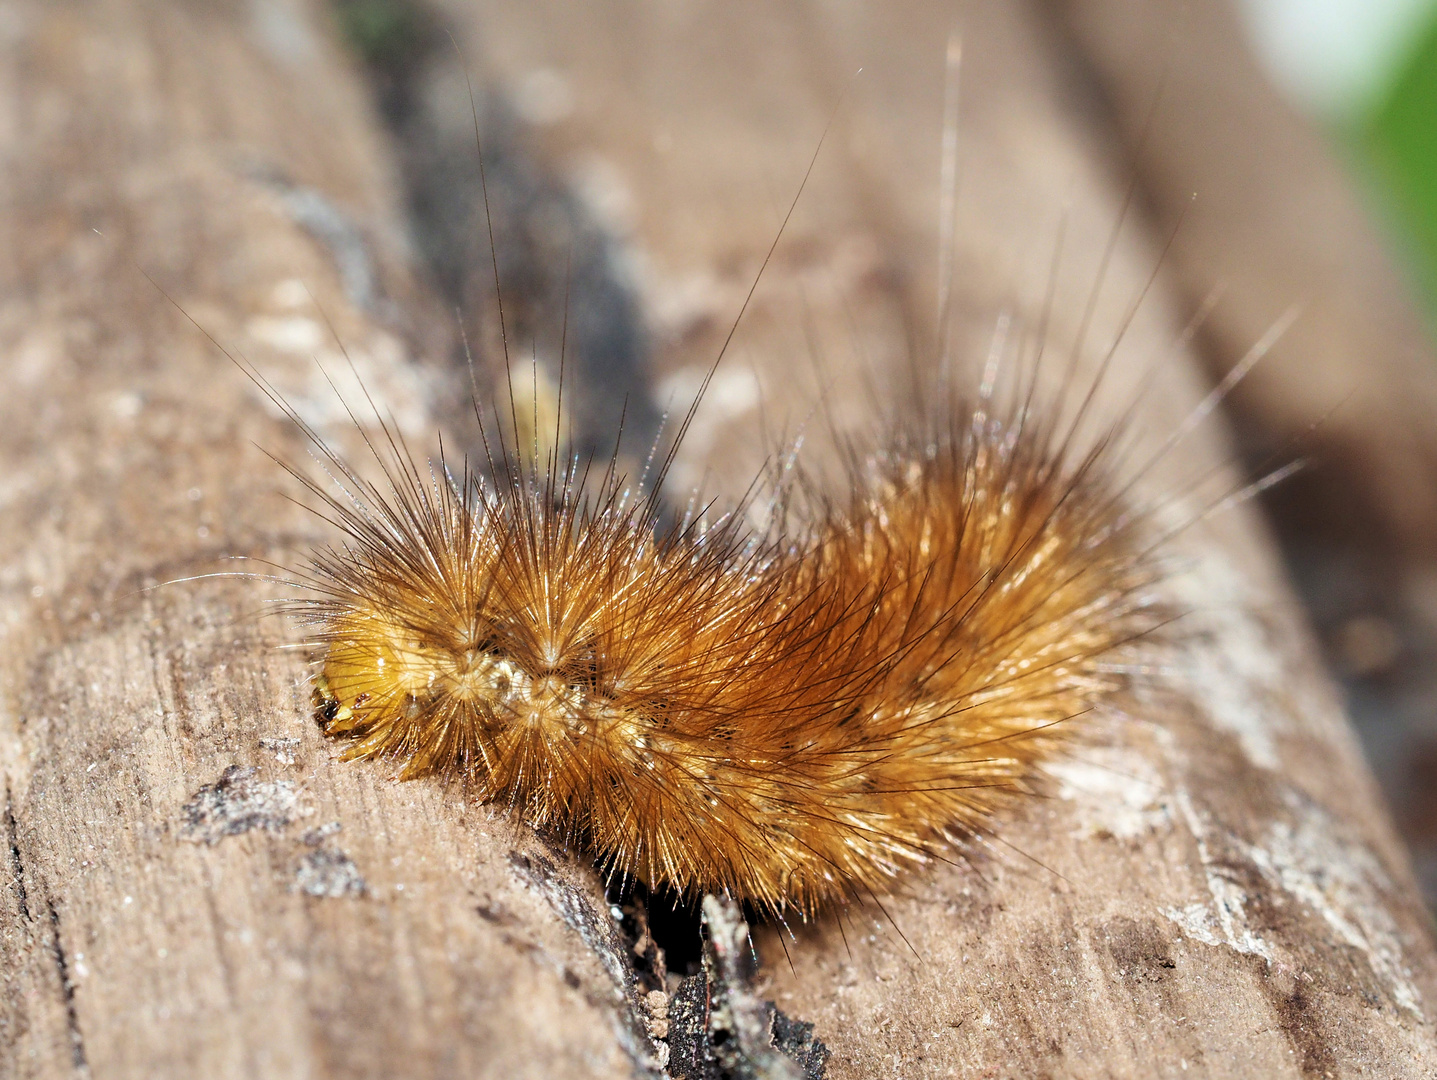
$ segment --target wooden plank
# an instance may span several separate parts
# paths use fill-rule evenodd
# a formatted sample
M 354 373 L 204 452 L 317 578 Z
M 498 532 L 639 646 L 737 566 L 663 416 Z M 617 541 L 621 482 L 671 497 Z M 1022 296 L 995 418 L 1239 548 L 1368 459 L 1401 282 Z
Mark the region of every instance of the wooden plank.
M 1164 220 L 1184 219 L 1173 246 L 1173 266 L 1178 282 L 1198 298 L 1221 284 L 1226 291 L 1206 335 L 1215 366 L 1232 364 L 1287 304 L 1302 304 L 1303 315 L 1234 401 L 1252 440 L 1273 447 L 1306 434 L 1319 415 L 1322 427 L 1305 441 L 1320 459 L 1328 484 L 1345 487 L 1382 534 L 1364 533 L 1367 542 L 1404 563 L 1429 564 L 1437 534 L 1437 433 L 1437 359 L 1412 290 L 1371 212 L 1380 205 L 1376 192 L 1360 192 L 1323 134 L 1307 124 L 1268 82 L 1244 44 L 1239 15 L 1229 3 L 1194 5 L 1060 4 L 1073 48 L 1087 59 L 1140 170 L 1155 213 Z M 1348 538 L 1339 522 L 1318 521 L 1339 543 Z
M 557 1076 L 641 1074 L 653 1066 L 619 940 L 593 872 L 500 816 L 432 783 L 391 784 L 380 767 L 338 764 L 311 721 L 303 661 L 271 648 L 293 632 L 251 613 L 280 589 L 252 580 L 202 581 L 141 592 L 155 582 L 223 568 L 234 551 L 293 565 L 326 529 L 282 499 L 283 483 L 252 443 L 297 459 L 299 438 L 134 269 L 143 266 L 222 341 L 236 343 L 348 454 L 362 453 L 309 358 L 334 352 L 306 285 L 406 434 L 425 446 L 449 378 L 409 358 L 447 348 L 443 308 L 407 275 L 396 189 L 355 79 L 310 7 L 98 3 L 23 4 L 6 41 L 6 259 L 0 345 L 7 367 L 0 440 L 8 513 L 0 517 L 5 639 L 0 727 L 9 858 L 0 911 L 7 992 L 0 1001 L 0 1074 L 22 1076 Z M 796 928 L 784 951 L 773 927 L 757 932 L 763 991 L 831 1048 L 828 1076 L 1429 1075 L 1437 1055 L 1430 1020 L 1437 973 L 1423 909 L 1332 691 L 1255 521 L 1242 508 L 1209 517 L 1174 542 L 1172 592 L 1193 614 L 1165 675 L 1100 724 L 1036 802 L 959 866 L 934 866 L 883 904 Z M 848 91 L 814 179 L 726 370 L 737 370 L 689 449 L 688 474 L 741 490 L 771 442 L 759 429 L 795 431 L 814 412 L 807 362 L 816 341 L 836 416 L 845 423 L 873 417 L 871 386 L 892 386 L 936 338 L 933 281 L 946 7 L 916 1 L 872 12 L 743 4 L 678 6 L 616 1 L 603 5 L 457 5 L 448 12 L 482 82 L 506 87 L 545 67 L 566 78 L 576 111 L 528 137 L 558 175 L 583 177 L 593 208 L 634 252 L 661 379 L 711 359 L 837 100 Z M 1041 17 L 1015 1 L 965 15 L 955 353 L 982 356 L 1001 310 L 1035 326 L 1063 205 L 1069 249 L 1050 321 L 1054 342 L 1071 343 L 1123 194 Z M 1115 362 L 1108 416 L 1154 357 L 1165 357 L 1185 316 L 1162 283 L 1142 307 Z M 1150 271 L 1158 247 L 1137 220 L 1119 236 L 1085 363 L 1090 368 Z M 1182 422 L 1205 390 L 1185 355 L 1164 366 L 1140 410 L 1149 448 Z M 1143 479 L 1147 496 L 1171 490 L 1230 456 L 1214 423 Z
M 885 908 L 799 930 L 782 950 L 773 931 L 760 936 L 771 989 L 786 1012 L 812 1022 L 834 1052 L 833 1076 L 914 1075 L 1294 1075 L 1373 1069 L 1412 1076 L 1430 1068 L 1428 919 L 1330 685 L 1255 524 L 1237 510 L 1209 518 L 1175 545 L 1182 603 L 1199 606 L 1161 695 L 1138 702 L 1067 772 L 1050 799 L 973 857 L 978 869 L 939 868 Z M 734 306 L 771 235 L 751 219 L 778 220 L 783 197 L 757 194 L 771 209 L 734 220 L 733 205 L 765 169 L 794 185 L 835 106 L 839 109 L 820 164 L 741 334 L 735 358 L 756 371 L 768 429 L 793 431 L 814 413 L 802 319 L 817 325 L 834 407 L 851 423 L 873 417 L 860 371 L 878 388 L 900 383 L 913 351 L 932 347 L 944 41 L 953 25 L 943 4 L 885 5 L 882 11 L 696 5 L 661 17 L 642 4 L 613 3 L 575 13 L 541 5 L 474 9 L 467 38 L 512 85 L 549 67 L 573 79 L 574 117 L 543 136 L 562 170 L 600 156 L 631 192 L 652 311 L 698 280 L 710 286 L 690 308 L 707 315 L 660 339 L 656 363 L 667 371 L 704 363 L 727 328 L 714 312 Z M 1047 9 L 1007 3 L 964 10 L 955 344 L 961 356 L 983 356 L 1002 310 L 1036 326 L 1064 205 L 1068 245 L 1050 324 L 1058 351 L 1075 340 L 1103 249 L 1121 212 L 1127 175 L 1092 120 L 1094 104 Z M 1114 359 L 1112 404 L 1171 349 L 1186 315 L 1160 278 Z M 1162 248 L 1134 209 L 1109 267 L 1089 350 L 1099 356 Z M 703 463 L 740 488 L 751 474 L 760 410 L 715 425 Z M 1181 423 L 1200 393 L 1175 356 L 1144 400 L 1141 425 L 1155 441 Z M 1232 459 L 1215 424 L 1149 478 L 1151 493 L 1201 473 L 1207 462 Z M 1285 302 L 1248 327 L 1247 349 L 1285 314 Z M 854 251 L 879 253 L 853 272 Z M 810 421 L 809 454 L 823 425 Z
M 310 356 L 342 366 L 307 289 L 335 322 L 370 385 L 396 408 L 401 429 L 429 444 L 425 377 L 405 369 L 409 346 L 377 311 L 408 296 L 394 251 L 399 218 L 362 91 L 310 6 L 17 4 L 7 49 L 4 463 L 7 502 L 0 559 L 6 569 L 3 732 L 7 836 L 1 923 L 7 989 L 0 1001 L 0 1074 L 7 1076 L 632 1076 L 641 1047 L 615 980 L 611 918 L 593 877 L 492 815 L 432 786 L 390 784 L 381 771 L 340 767 L 312 721 L 303 660 L 275 648 L 290 636 L 282 621 L 257 614 L 277 592 L 257 581 L 199 581 L 143 592 L 162 580 L 234 569 L 221 558 L 235 552 L 291 565 L 324 530 L 283 498 L 281 476 L 256 446 L 303 461 L 297 435 L 144 277 L 148 272 L 217 337 L 249 356 L 332 438 L 360 453 Z M 326 219 L 352 225 L 354 249 L 338 252 L 315 235 Z M 346 258 L 367 257 L 375 276 L 372 296 L 340 273 Z M 190 828 L 195 798 L 213 785 L 209 828 Z
M 1437 554 L 1437 361 L 1426 320 L 1403 273 L 1400 221 L 1381 221 L 1381 183 L 1361 184 L 1360 154 L 1347 161 L 1276 92 L 1246 48 L 1239 13 L 1226 3 L 1193 5 L 1059 4 L 1075 51 L 1086 60 L 1158 218 L 1184 218 L 1171 252 L 1175 280 L 1193 298 L 1225 290 L 1201 340 L 1205 360 L 1215 372 L 1233 364 L 1279 308 L 1300 303 L 1303 316 L 1236 395 L 1230 410 L 1244 455 L 1253 462 L 1298 450 L 1311 467 L 1267 495 L 1276 533 L 1329 657 L 1349 682 L 1354 720 L 1413 860 L 1429 907 L 1437 898 L 1437 838 L 1430 829 L 1434 789 L 1426 750 L 1433 738 L 1430 690 L 1437 652 L 1430 628 L 1437 619 L 1431 588 Z M 1151 122 L 1154 88 L 1160 80 L 1167 88 Z

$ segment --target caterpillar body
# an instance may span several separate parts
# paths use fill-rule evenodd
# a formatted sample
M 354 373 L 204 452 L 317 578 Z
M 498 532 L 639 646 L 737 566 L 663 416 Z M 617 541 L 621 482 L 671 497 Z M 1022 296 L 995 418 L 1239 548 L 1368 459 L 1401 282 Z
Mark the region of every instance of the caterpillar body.
M 314 701 L 328 734 L 350 740 L 343 756 L 397 762 L 402 778 L 434 773 L 461 778 L 468 793 L 591 850 L 612 874 L 687 894 L 724 893 L 770 913 L 807 916 L 833 904 L 874 894 L 907 869 L 947 853 L 1031 781 L 1071 724 L 1120 688 L 1113 655 L 1158 624 L 1142 518 L 1123 505 L 1108 439 L 1083 450 L 1027 406 L 994 415 L 987 397 L 952 407 L 927 435 L 852 454 L 847 499 L 812 498 L 808 514 L 786 513 L 766 531 L 744 526 L 741 514 L 665 525 L 657 493 L 634 494 L 614 467 L 589 484 L 575 459 L 540 469 L 507 455 L 492 473 L 420 468 L 399 442 L 378 485 L 331 456 L 349 494 L 338 497 L 310 482 L 346 533 L 346 544 L 317 554 L 297 607 L 324 653 Z

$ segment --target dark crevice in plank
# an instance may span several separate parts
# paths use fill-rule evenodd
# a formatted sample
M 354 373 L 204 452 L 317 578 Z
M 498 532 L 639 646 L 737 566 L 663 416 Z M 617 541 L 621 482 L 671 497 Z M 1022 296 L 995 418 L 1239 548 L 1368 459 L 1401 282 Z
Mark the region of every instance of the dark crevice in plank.
M 6 788 L 6 827 L 19 912 L 27 922 L 32 921 L 32 916 L 29 910 L 23 858 L 19 848 L 18 833 L 18 825 L 13 806 L 13 795 L 8 782 Z
M 83 1036 L 80 1028 L 75 999 L 74 985 L 70 972 L 70 963 L 63 947 L 59 912 L 52 900 L 47 900 L 51 928 L 51 947 L 64 997 L 67 1023 L 71 1041 L 73 1065 L 88 1074 L 88 1067 Z
M 596 910 L 589 896 L 569 883 L 549 859 L 511 851 L 509 857 L 511 868 L 519 879 L 539 893 L 564 923 L 577 933 L 585 945 L 598 959 L 625 1005 L 616 1017 L 619 1044 L 632 1062 L 636 1076 L 661 1076 L 662 1063 L 654 1059 L 652 1042 L 644 1018 L 645 1013 L 641 998 L 641 989 L 629 958 L 630 953 L 608 913 Z
M 649 360 L 652 344 L 629 268 L 634 253 L 595 214 L 572 185 L 544 158 L 533 130 L 476 58 L 472 73 L 440 6 L 423 0 L 331 0 L 346 38 L 361 61 L 375 100 L 377 116 L 389 133 L 405 194 L 411 231 L 432 283 L 465 325 L 499 325 L 496 293 L 502 297 L 507 344 L 523 381 L 532 362 L 554 384 L 563 365 L 564 415 L 573 426 L 574 451 L 601 461 L 620 449 L 640 457 L 665 433 L 664 420 L 650 397 Z M 463 87 L 474 82 L 473 123 L 451 124 L 446 118 L 457 103 L 433 92 L 435 86 Z M 503 397 L 508 357 L 494 389 Z M 467 117 L 472 102 L 461 99 L 458 112 Z M 475 339 L 481 351 L 499 342 Z

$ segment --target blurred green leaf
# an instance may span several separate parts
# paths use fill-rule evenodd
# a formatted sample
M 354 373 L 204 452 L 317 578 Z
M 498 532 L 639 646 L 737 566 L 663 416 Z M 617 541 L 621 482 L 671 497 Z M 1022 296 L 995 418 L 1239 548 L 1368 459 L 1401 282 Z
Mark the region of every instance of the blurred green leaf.
M 1430 309 L 1437 312 L 1437 18 L 1430 22 L 1390 84 L 1388 91 L 1357 132 L 1363 151 L 1385 192 L 1399 233 L 1413 267 L 1426 291 Z
M 336 0 L 334 7 L 343 34 L 350 45 L 367 64 L 382 71 L 401 68 L 423 44 L 432 20 L 410 0 Z

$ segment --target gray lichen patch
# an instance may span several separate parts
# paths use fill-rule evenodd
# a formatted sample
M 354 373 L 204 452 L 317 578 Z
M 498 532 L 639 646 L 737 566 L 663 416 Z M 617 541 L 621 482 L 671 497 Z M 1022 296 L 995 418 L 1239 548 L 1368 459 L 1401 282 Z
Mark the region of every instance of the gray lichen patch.
M 296 868 L 294 884 L 295 890 L 314 897 L 333 898 L 357 897 L 364 894 L 368 886 L 355 863 L 343 851 L 328 847 L 321 847 L 306 854 Z
M 295 765 L 297 760 L 296 755 L 301 742 L 300 738 L 292 737 L 273 737 L 258 739 L 260 747 L 271 752 L 279 765 Z
M 256 829 L 280 832 L 303 812 L 298 791 L 289 781 L 268 781 L 257 779 L 255 768 L 230 765 L 215 783 L 201 787 L 182 809 L 183 822 L 179 834 L 182 839 L 197 843 L 214 844 L 224 837 L 237 835 Z
M 342 823 L 336 820 L 327 822 L 305 831 L 300 838 L 302 843 L 309 847 L 317 847 L 327 838 L 341 831 Z

